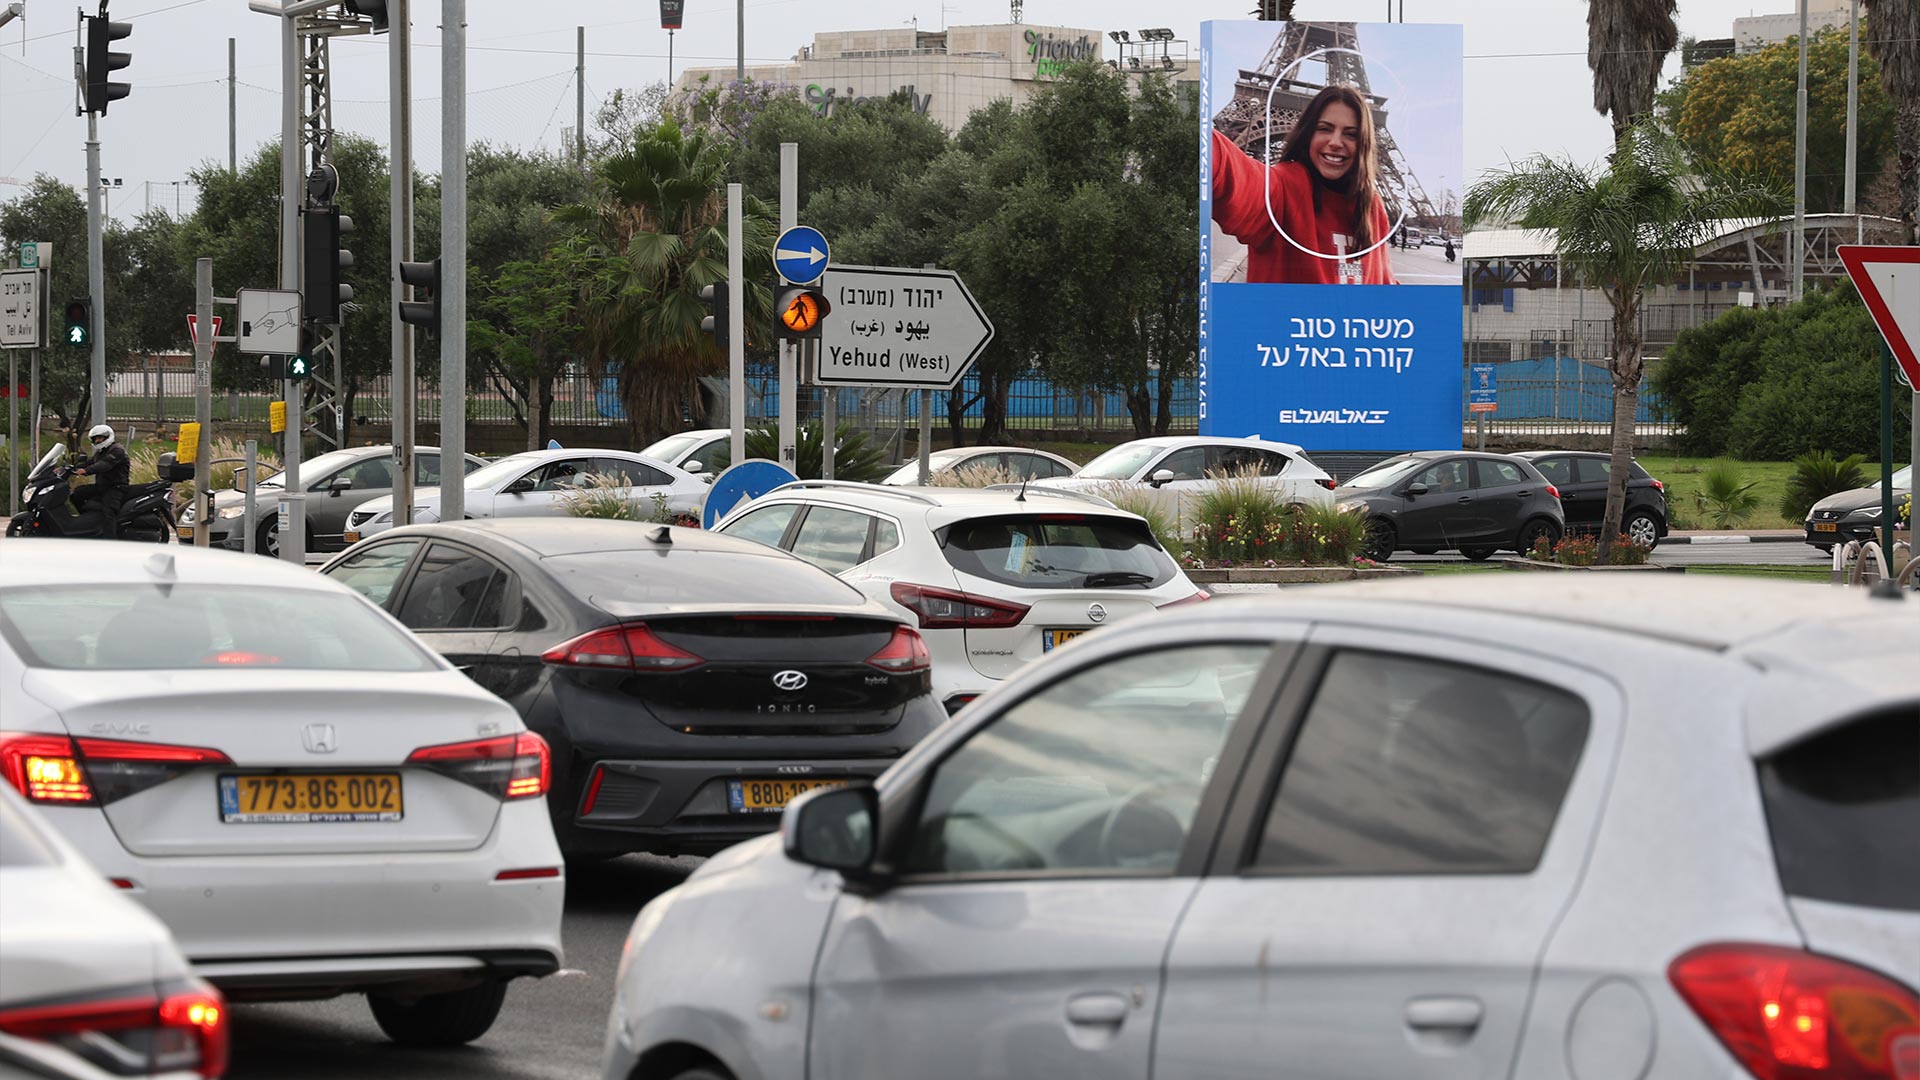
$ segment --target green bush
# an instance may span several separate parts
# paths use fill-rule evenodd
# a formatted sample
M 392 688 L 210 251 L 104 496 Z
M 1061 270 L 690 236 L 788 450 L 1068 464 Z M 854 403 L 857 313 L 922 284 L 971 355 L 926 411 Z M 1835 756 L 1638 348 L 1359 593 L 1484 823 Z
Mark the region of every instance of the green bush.
M 1209 473 L 1216 484 L 1193 498 L 1192 552 L 1209 562 L 1255 563 L 1285 557 L 1293 540 L 1293 516 L 1281 494 L 1261 480 L 1256 470 Z
M 690 515 L 673 513 L 669 510 L 667 495 L 655 492 L 644 499 L 634 498 L 621 493 L 631 482 L 624 476 L 588 474 L 579 485 L 568 486 L 560 497 L 561 505 L 568 515 L 576 517 L 698 527 L 699 521 Z
M 1838 460 L 1828 451 L 1818 450 L 1793 458 L 1794 474 L 1788 479 L 1785 492 L 1779 504 L 1780 515 L 1790 521 L 1803 519 L 1814 504 L 1833 494 L 1866 486 L 1867 482 L 1863 466 L 1865 455 L 1853 454 Z
M 1758 481 L 1746 481 L 1737 464 L 1731 461 L 1717 461 L 1702 474 L 1702 488 L 1695 496 L 1696 508 L 1715 528 L 1724 529 L 1732 527 L 1750 516 L 1760 505 L 1760 497 L 1752 491 Z
M 835 479 L 857 482 L 875 482 L 893 470 L 880 448 L 872 444 L 867 433 L 843 423 L 836 426 Z M 800 424 L 796 432 L 796 450 L 795 475 L 802 479 L 822 478 L 824 457 L 821 424 L 815 421 Z M 745 450 L 748 457 L 780 462 L 777 430 L 751 429 L 746 432 Z
M 1645 565 L 1649 560 L 1652 548 L 1640 543 L 1623 534 L 1617 536 L 1610 548 L 1608 564 L 1617 566 L 1628 565 Z

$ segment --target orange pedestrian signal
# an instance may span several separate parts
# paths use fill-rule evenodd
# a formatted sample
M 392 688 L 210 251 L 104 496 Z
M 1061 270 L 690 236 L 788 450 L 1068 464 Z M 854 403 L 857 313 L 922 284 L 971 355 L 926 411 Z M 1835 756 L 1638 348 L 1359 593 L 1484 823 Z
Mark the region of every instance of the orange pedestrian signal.
M 820 334 L 822 321 L 832 308 L 819 289 L 800 287 L 788 287 L 781 290 L 776 299 L 776 311 L 780 326 L 776 327 L 777 336 L 787 340 L 817 338 Z

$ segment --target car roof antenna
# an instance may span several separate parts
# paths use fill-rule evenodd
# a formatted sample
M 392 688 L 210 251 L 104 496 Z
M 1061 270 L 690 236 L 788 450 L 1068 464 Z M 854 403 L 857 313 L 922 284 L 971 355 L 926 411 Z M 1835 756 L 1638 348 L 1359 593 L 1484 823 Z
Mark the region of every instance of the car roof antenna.
M 1028 476 L 1023 478 L 1019 491 L 1016 497 L 1016 501 L 1021 502 L 1025 502 L 1025 492 L 1027 485 L 1032 477 Z
M 670 528 L 665 525 L 661 525 L 651 534 L 650 539 L 656 543 L 671 545 L 673 542 Z

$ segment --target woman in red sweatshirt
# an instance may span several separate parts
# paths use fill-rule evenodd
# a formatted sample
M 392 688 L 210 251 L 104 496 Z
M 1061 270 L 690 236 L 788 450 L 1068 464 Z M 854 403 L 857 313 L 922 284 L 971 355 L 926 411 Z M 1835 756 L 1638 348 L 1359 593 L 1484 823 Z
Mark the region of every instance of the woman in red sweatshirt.
M 1309 284 L 1394 284 L 1387 245 L 1376 246 L 1392 229 L 1376 185 L 1377 151 L 1372 111 L 1358 93 L 1345 86 L 1326 87 L 1311 101 L 1283 145 L 1280 162 L 1267 169 L 1215 130 L 1212 135 L 1212 215 L 1215 223 L 1248 246 L 1248 281 Z

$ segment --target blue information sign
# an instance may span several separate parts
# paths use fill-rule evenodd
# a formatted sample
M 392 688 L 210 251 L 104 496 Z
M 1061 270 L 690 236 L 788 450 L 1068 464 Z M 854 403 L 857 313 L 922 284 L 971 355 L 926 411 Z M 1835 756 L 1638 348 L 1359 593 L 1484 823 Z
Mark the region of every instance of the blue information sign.
M 706 497 L 702 516 L 703 526 L 709 529 L 743 503 L 759 497 L 785 484 L 794 482 L 797 477 L 779 464 L 762 459 L 751 459 L 734 465 L 716 477 Z
M 776 269 L 785 280 L 796 285 L 808 285 L 818 280 L 824 272 L 830 259 L 830 248 L 824 235 L 814 228 L 806 226 L 796 226 L 783 231 L 776 242 L 774 254 Z
M 1494 364 L 1472 364 L 1469 370 L 1468 404 L 1469 412 L 1477 413 L 1482 412 L 1491 413 L 1497 411 L 1497 378 Z

